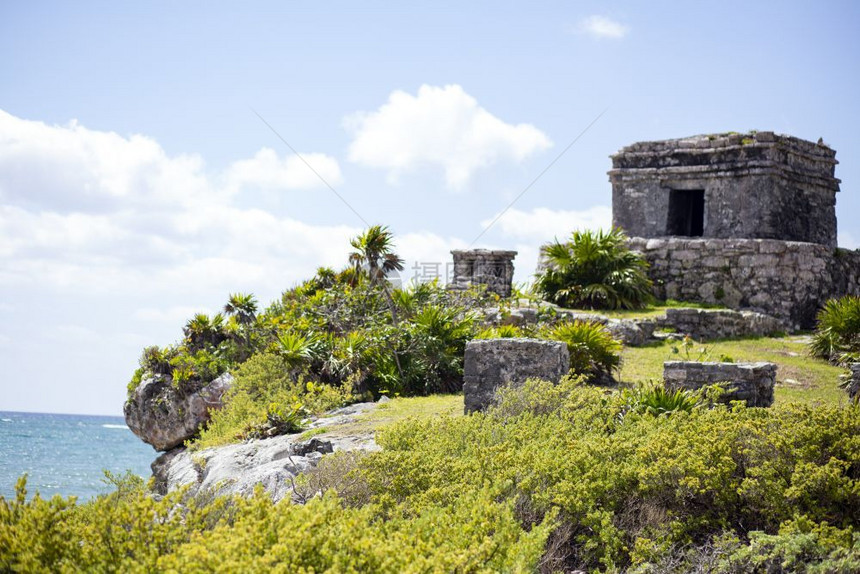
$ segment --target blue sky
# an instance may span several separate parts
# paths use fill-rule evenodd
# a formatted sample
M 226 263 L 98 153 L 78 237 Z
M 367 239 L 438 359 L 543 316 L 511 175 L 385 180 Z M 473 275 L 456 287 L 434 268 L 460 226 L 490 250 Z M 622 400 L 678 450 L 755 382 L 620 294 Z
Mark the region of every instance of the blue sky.
M 391 225 L 408 264 L 449 261 L 448 250 L 467 246 L 598 114 L 605 113 L 480 240 L 478 245 L 518 249 L 517 280 L 528 280 L 540 244 L 577 227 L 607 226 L 610 216 L 609 155 L 631 142 L 727 131 L 771 130 L 813 140 L 821 137 L 836 149 L 842 188 L 837 200 L 841 245 L 860 247 L 860 121 L 856 110 L 860 95 L 860 5 L 852 2 L 504 2 L 448 3 L 435 1 L 404 8 L 381 3 L 213 2 L 2 3 L 0 12 L 0 222 L 0 409 L 119 415 L 127 381 L 144 345 L 175 342 L 186 318 L 196 311 L 217 311 L 231 291 L 253 291 L 265 304 L 320 265 L 344 264 L 348 239 L 365 225 L 254 114 L 259 112 L 367 222 Z

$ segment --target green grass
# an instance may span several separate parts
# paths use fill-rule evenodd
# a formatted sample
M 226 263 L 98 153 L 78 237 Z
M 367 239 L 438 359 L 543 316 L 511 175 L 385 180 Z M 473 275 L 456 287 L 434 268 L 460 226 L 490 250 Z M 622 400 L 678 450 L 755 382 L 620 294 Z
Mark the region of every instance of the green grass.
M 643 309 L 625 310 L 601 310 L 579 309 L 570 309 L 568 310 L 580 313 L 598 314 L 612 318 L 625 319 L 634 319 L 655 318 L 664 315 L 667 308 L 689 308 L 714 309 L 725 308 L 720 306 L 716 305 L 693 302 L 687 302 L 672 300 L 660 301 L 653 305 Z
M 834 404 L 846 402 L 847 394 L 838 387 L 840 375 L 847 371 L 808 355 L 805 340 L 796 336 L 773 338 L 767 337 L 717 341 L 704 344 L 697 343 L 690 353 L 694 360 L 704 347 L 707 351 L 706 361 L 719 361 L 722 355 L 730 356 L 735 362 L 771 362 L 778 365 L 775 398 L 776 403 L 792 401 L 813 402 L 817 401 Z M 686 360 L 683 348 L 679 354 L 672 353 L 672 347 L 678 343 L 663 342 L 641 347 L 628 347 L 623 350 L 620 380 L 625 383 L 662 380 L 663 362 L 673 360 Z
M 324 432 L 314 434 L 323 434 L 331 436 L 339 436 L 356 435 L 375 432 L 381 428 L 406 419 L 415 419 L 420 420 L 443 416 L 463 416 L 464 403 L 463 394 L 441 394 L 422 397 L 394 398 L 389 402 L 378 405 L 376 409 L 359 416 L 352 422 L 341 425 L 326 427 Z

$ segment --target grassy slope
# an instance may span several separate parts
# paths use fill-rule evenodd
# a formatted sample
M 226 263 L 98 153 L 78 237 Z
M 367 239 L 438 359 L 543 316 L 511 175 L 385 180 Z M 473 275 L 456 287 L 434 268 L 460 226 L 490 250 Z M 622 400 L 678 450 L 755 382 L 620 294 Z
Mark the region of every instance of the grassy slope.
M 755 338 L 718 341 L 696 345 L 691 352 L 691 360 L 696 360 L 703 346 L 709 355 L 703 360 L 719 361 L 722 355 L 727 355 L 737 362 L 752 362 L 763 361 L 776 363 L 778 367 L 775 397 L 776 402 L 795 401 L 815 402 L 820 401 L 836 404 L 847 401 L 847 396 L 843 390 L 838 388 L 840 374 L 847 373 L 845 369 L 835 367 L 824 361 L 810 357 L 807 353 L 804 338 L 795 336 L 773 338 Z M 677 354 L 672 352 L 673 343 L 664 342 L 643 347 L 623 349 L 620 378 L 624 382 L 636 382 L 662 379 L 663 361 L 678 360 L 687 360 L 683 350 Z
M 767 361 L 778 364 L 777 383 L 775 397 L 777 402 L 798 401 L 838 404 L 846 402 L 848 396 L 838 387 L 839 375 L 847 371 L 806 355 L 805 340 L 801 337 L 789 337 L 728 340 L 696 345 L 690 353 L 696 358 L 704 346 L 709 355 L 704 360 L 718 360 L 724 354 L 739 362 Z M 350 423 L 306 432 L 304 438 L 317 435 L 342 436 L 369 434 L 383 427 L 408 418 L 427 418 L 445 415 L 458 416 L 463 415 L 463 395 L 459 394 L 394 399 Z M 684 352 L 677 354 L 672 352 L 673 343 L 663 342 L 644 347 L 624 348 L 620 380 L 627 383 L 661 379 L 664 360 L 684 360 Z

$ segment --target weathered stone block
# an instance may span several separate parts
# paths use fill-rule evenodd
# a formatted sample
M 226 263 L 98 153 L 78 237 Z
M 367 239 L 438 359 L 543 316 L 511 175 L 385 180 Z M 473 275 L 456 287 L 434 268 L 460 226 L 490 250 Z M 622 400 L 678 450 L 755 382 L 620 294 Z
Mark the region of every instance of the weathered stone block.
M 538 378 L 557 383 L 570 369 L 568 346 L 561 342 L 521 338 L 503 338 L 501 339 L 475 340 L 466 344 L 464 362 L 464 393 L 465 413 L 469 413 L 486 409 L 494 400 L 496 389 L 507 384 L 522 384 L 529 378 Z
M 750 407 L 767 407 L 772 405 L 777 366 L 772 363 L 727 363 L 671 361 L 664 363 L 664 384 L 668 390 L 685 389 L 695 390 L 707 385 L 718 383 L 726 383 L 729 391 L 724 397 L 725 401 L 742 400 Z

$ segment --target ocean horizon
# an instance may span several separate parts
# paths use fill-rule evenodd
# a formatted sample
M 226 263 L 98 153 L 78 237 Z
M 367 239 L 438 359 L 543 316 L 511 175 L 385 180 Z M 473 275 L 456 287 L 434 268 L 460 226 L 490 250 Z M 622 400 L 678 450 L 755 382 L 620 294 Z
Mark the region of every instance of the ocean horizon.
M 151 474 L 150 463 L 160 454 L 129 431 L 122 416 L 88 415 L 0 411 L 0 496 L 8 499 L 15 497 L 15 485 L 20 475 L 27 474 L 27 493 L 29 499 L 37 492 L 45 499 L 55 495 L 76 496 L 81 502 L 112 490 L 112 486 L 105 481 L 105 469 L 115 474 L 124 474 L 127 470 L 147 479 Z

